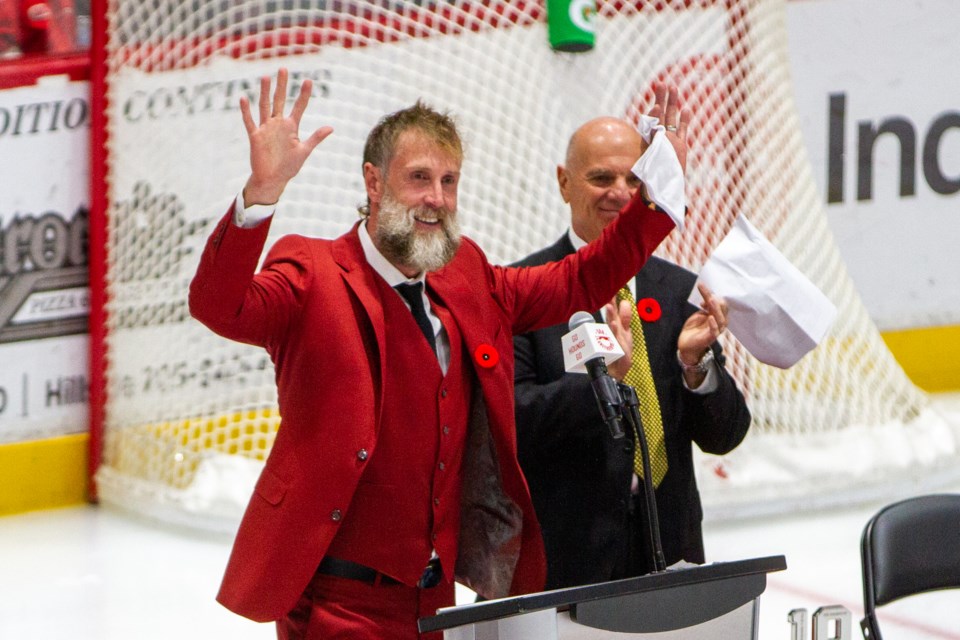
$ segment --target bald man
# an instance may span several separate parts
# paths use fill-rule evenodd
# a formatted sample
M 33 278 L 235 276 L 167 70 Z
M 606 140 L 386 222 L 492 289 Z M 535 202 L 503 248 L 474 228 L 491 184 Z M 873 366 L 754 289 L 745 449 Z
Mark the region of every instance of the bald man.
M 553 589 L 642 575 L 654 570 L 642 487 L 634 470 L 634 434 L 614 441 L 599 413 L 587 375 L 564 373 L 561 337 L 569 328 L 563 324 L 515 337 L 515 387 L 519 456 L 542 527 L 548 563 L 546 588 Z M 729 452 L 743 440 L 751 419 L 741 393 L 724 367 L 724 356 L 716 340 L 726 327 L 725 303 L 702 287 L 705 303 L 701 310 L 686 302 L 697 276 L 661 259 L 650 258 L 629 286 L 644 311 L 642 329 L 659 405 L 666 448 L 667 470 L 655 491 L 664 557 L 668 566 L 682 560 L 698 564 L 705 561 L 701 527 L 702 511 L 693 468 L 692 443 L 714 455 Z M 571 137 L 564 165 L 556 167 L 561 195 L 570 208 L 571 228 L 557 242 L 517 263 L 528 267 L 562 259 L 597 239 L 642 184 L 630 171 L 643 149 L 643 140 L 630 124 L 614 118 L 598 118 L 583 125 Z M 636 337 L 630 331 L 630 302 L 614 300 L 603 309 L 605 318 L 628 355 Z M 667 129 L 685 135 L 687 115 L 667 108 Z M 610 375 L 622 381 L 633 361 L 628 356 L 609 366 Z

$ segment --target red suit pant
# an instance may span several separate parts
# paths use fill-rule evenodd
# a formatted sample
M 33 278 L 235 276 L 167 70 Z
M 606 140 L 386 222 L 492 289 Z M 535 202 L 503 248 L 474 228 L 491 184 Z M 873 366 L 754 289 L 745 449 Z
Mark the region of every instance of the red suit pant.
M 277 622 L 278 640 L 442 640 L 442 631 L 420 635 L 416 624 L 419 618 L 434 615 L 439 608 L 453 606 L 455 602 L 454 585 L 444 581 L 429 590 L 403 585 L 376 585 L 356 580 L 319 574 L 314 576 L 295 607 L 285 618 Z

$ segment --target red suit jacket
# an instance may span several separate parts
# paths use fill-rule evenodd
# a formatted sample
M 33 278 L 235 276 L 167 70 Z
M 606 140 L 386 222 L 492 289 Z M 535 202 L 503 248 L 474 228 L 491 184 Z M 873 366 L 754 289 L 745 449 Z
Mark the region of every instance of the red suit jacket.
M 219 223 L 207 243 L 189 292 L 192 315 L 221 336 L 266 348 L 275 365 L 281 425 L 239 529 L 217 600 L 230 610 L 257 621 L 279 620 L 292 609 L 318 566 L 350 505 L 367 457 L 375 455 L 382 402 L 380 373 L 391 367 L 406 367 L 415 375 L 415 362 L 384 362 L 382 348 L 386 327 L 375 278 L 380 278 L 365 260 L 356 228 L 333 241 L 285 235 L 272 247 L 259 274 L 254 273 L 267 237 L 269 221 L 247 230 L 232 224 L 232 209 Z M 445 305 L 459 328 L 480 393 L 475 393 L 464 466 L 460 541 L 455 578 L 488 598 L 539 591 L 546 580 L 543 544 L 529 492 L 516 459 L 513 335 L 564 322 L 578 310 L 600 308 L 638 269 L 674 226 L 667 215 L 647 209 L 638 196 L 591 246 L 557 263 L 526 269 L 492 266 L 476 244 L 465 237 L 450 264 L 427 275 L 427 286 Z M 482 352 L 496 355 L 480 365 Z

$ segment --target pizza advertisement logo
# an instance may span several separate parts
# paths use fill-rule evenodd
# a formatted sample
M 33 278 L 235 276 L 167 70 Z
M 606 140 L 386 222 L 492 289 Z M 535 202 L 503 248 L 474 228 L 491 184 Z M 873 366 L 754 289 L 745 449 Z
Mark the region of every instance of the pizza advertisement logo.
M 17 212 L 6 223 L 0 215 L 0 344 L 84 333 L 87 329 L 89 306 L 87 239 L 88 233 L 88 209 L 81 205 L 71 216 L 50 210 L 39 214 Z

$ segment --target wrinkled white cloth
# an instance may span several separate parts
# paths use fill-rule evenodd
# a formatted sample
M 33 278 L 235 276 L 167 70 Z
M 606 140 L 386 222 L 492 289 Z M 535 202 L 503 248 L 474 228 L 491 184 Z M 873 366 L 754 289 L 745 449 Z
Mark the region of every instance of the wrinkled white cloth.
M 789 368 L 821 342 L 838 314 L 836 307 L 806 276 L 795 267 L 741 214 L 727 235 L 701 270 L 698 278 L 716 295 L 723 297 L 728 305 L 728 328 L 750 353 L 761 362 L 784 369 Z M 688 301 L 699 307 L 703 299 L 695 287 Z
M 647 148 L 632 168 L 632 172 L 645 184 L 647 193 L 651 200 L 669 215 L 679 230 L 683 231 L 686 205 L 685 194 L 685 180 L 682 168 L 673 145 L 667 140 L 664 127 L 657 118 L 641 115 L 638 131 L 648 144 Z

